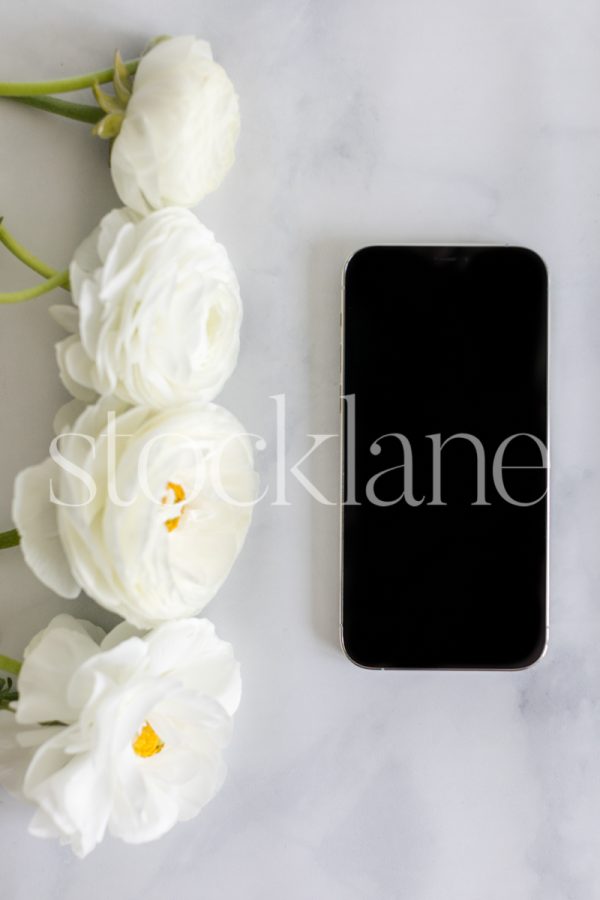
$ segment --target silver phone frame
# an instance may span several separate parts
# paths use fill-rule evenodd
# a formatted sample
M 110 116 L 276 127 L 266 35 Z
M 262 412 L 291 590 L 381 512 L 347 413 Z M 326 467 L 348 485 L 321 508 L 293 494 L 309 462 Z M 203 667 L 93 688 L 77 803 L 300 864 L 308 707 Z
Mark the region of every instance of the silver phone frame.
M 547 315 L 546 356 L 547 360 L 546 381 L 546 416 L 547 438 L 546 444 L 547 474 L 545 534 L 545 552 L 546 556 L 545 577 L 545 619 L 546 623 L 544 643 L 541 653 L 532 663 L 515 667 L 437 667 L 429 668 L 366 666 L 353 659 L 348 653 L 344 644 L 343 621 L 343 565 L 344 537 L 343 514 L 344 510 L 345 404 L 343 400 L 345 393 L 344 374 L 345 290 L 347 269 L 353 258 L 361 251 L 374 247 L 430 247 L 435 248 L 472 247 L 476 248 L 497 247 L 532 250 L 521 245 L 508 243 L 464 242 L 405 242 L 401 244 L 389 243 L 365 244 L 353 251 L 343 265 L 341 281 L 339 379 L 340 391 L 340 415 L 339 548 L 339 643 L 344 656 L 356 667 L 370 671 L 424 672 L 429 671 L 447 672 L 451 671 L 472 672 L 518 672 L 528 670 L 542 661 L 547 654 L 550 634 L 550 533 L 551 479 L 551 410 L 550 406 L 551 324 L 551 298 L 550 275 L 546 261 L 537 251 L 533 251 L 543 263 L 546 273 L 547 293 L 546 297 Z

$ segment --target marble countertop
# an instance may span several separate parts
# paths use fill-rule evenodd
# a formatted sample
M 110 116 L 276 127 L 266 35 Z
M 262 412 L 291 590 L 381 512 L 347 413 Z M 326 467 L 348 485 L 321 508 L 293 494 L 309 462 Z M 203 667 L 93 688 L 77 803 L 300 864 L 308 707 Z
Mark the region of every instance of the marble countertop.
M 228 754 L 229 776 L 221 795 L 199 817 L 152 845 L 129 847 L 109 839 L 82 863 L 66 849 L 27 836 L 28 809 L 1 793 L 2 894 L 14 900 L 129 900 L 196 900 L 589 900 L 600 895 L 600 549 L 600 418 L 596 413 L 600 374 L 600 9 L 592 0 L 503 0 L 327 0 L 182 0 L 85 4 L 64 0 L 24 0 L 3 9 L 2 78 L 47 77 L 105 67 L 116 47 L 133 57 L 154 33 L 194 33 L 209 38 L 240 92 L 243 121 L 237 164 L 221 189 L 205 201 L 197 213 L 229 249 L 242 285 L 246 314 L 240 364 L 221 400 L 268 442 L 258 461 L 268 498 L 258 506 L 247 544 L 222 592 L 206 611 L 242 661 L 245 694 Z M 546 258 L 552 292 L 552 426 L 551 635 L 548 653 L 539 665 L 520 673 L 386 673 L 358 670 L 340 652 L 337 631 L 338 508 L 316 503 L 289 477 L 286 505 L 275 505 L 275 396 L 285 394 L 289 466 L 311 448 L 310 434 L 338 432 L 339 287 L 342 264 L 363 243 L 411 241 L 485 241 L 528 245 Z M 64 265 L 78 242 L 115 203 L 104 148 L 83 127 L 5 102 L 0 139 L 1 212 L 13 233 L 51 264 Z M 0 312 L 1 449 L 0 528 L 9 528 L 12 481 L 19 469 L 46 456 L 54 411 L 65 399 L 53 361 L 53 343 L 61 333 L 46 314 L 47 298 Z M 111 618 L 87 600 L 64 601 L 49 595 L 13 549 L 0 559 L 0 647 L 14 655 L 57 612 L 65 609 L 107 624 Z M 331 439 L 312 458 L 305 471 L 327 497 L 336 500 L 339 445 Z M 30 276 L 0 252 L 3 290 L 26 286 Z

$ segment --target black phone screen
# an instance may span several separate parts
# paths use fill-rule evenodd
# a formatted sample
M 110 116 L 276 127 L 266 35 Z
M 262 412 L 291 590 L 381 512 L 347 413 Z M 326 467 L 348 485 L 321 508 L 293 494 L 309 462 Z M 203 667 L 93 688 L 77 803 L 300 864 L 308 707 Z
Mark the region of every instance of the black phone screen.
M 530 250 L 514 247 L 460 246 L 374 246 L 357 251 L 346 266 L 343 319 L 342 401 L 343 415 L 342 516 L 342 644 L 349 658 L 360 665 L 375 668 L 522 668 L 539 658 L 545 647 L 547 627 L 547 273 L 542 259 Z

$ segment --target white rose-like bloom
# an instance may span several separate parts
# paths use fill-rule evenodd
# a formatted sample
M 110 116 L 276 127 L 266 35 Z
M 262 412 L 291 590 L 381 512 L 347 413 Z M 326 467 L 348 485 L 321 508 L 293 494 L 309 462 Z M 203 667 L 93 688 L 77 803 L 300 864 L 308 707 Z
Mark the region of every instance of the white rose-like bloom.
M 129 843 L 143 843 L 161 837 L 178 822 L 192 818 L 220 790 L 226 771 L 221 749 L 229 742 L 233 715 L 240 701 L 241 685 L 239 669 L 231 645 L 220 640 L 208 620 L 188 619 L 167 623 L 145 635 L 122 623 L 108 634 L 88 622 L 60 614 L 29 643 L 18 680 L 19 699 L 12 704 L 14 710 L 0 710 L 0 779 L 7 788 L 39 806 L 28 829 L 35 836 L 58 839 L 83 858 L 102 840 L 106 832 Z
M 249 526 L 257 483 L 250 440 L 235 417 L 220 406 L 191 404 L 158 413 L 143 407 L 125 408 L 111 419 L 115 401 L 106 398 L 83 410 L 68 432 L 63 433 L 56 446 L 61 455 L 22 471 L 16 478 L 12 511 L 25 560 L 40 580 L 63 597 L 76 597 L 81 588 L 95 601 L 139 627 L 152 627 L 166 620 L 193 615 L 203 609 L 225 580 L 240 550 Z
M 210 44 L 190 36 L 162 40 L 142 57 L 134 79 L 133 90 L 120 131 L 113 144 L 111 155 L 111 171 L 116 191 L 124 204 L 141 213 L 167 206 L 191 207 L 218 187 L 233 163 L 240 124 L 238 99 L 233 86 L 224 69 L 213 60 Z
M 70 267 L 70 283 L 75 306 L 52 306 L 51 313 L 72 334 L 57 344 L 57 358 L 62 381 L 72 395 L 88 403 L 100 396 L 113 394 L 128 403 L 162 408 L 192 400 L 211 401 L 217 394 L 237 364 L 242 309 L 238 281 L 225 249 L 189 210 L 168 207 L 144 218 L 128 209 L 112 210 L 77 250 Z

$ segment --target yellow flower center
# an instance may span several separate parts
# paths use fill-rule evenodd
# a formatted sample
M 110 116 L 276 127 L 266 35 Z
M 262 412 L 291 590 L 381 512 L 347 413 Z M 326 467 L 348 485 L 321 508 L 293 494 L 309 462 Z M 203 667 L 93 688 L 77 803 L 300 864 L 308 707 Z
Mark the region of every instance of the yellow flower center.
M 160 738 L 149 723 L 145 722 L 138 736 L 132 745 L 134 752 L 141 757 L 146 758 L 160 753 L 164 746 L 164 742 Z
M 180 503 L 184 500 L 186 496 L 184 488 L 180 484 L 169 481 L 167 484 L 167 493 L 162 499 L 163 504 L 169 503 L 174 504 Z M 164 525 L 170 533 L 178 526 L 185 507 L 182 507 L 179 515 L 175 517 L 165 520 Z

